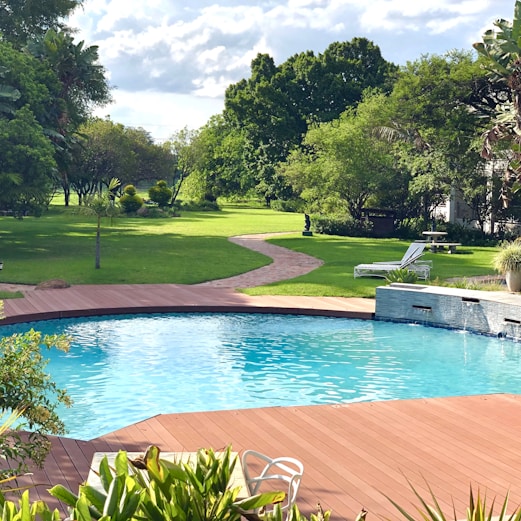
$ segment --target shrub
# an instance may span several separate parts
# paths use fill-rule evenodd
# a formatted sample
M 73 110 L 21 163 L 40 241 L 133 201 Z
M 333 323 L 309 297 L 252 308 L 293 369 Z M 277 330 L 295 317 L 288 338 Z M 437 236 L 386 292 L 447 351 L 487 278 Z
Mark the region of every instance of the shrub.
M 499 273 L 505 274 L 510 271 L 518 272 L 521 271 L 521 241 L 507 242 L 502 243 L 501 247 L 494 257 L 493 262 L 494 267 Z
M 409 283 L 413 284 L 418 281 L 418 277 L 416 273 L 406 268 L 399 269 L 393 270 L 387 274 L 385 278 L 388 283 Z
M 422 232 L 426 230 L 426 228 L 424 220 L 420 218 L 409 218 L 401 221 L 396 228 L 395 233 L 396 237 L 405 240 L 413 240 L 417 239 L 422 236 Z
M 270 208 L 275 211 L 297 213 L 304 211 L 304 202 L 301 200 L 294 199 L 292 200 L 275 200 L 271 201 Z
M 27 462 L 32 461 L 40 468 L 51 446 L 46 434 L 58 435 L 65 433 L 65 426 L 58 416 L 56 409 L 61 404 L 67 406 L 71 405 L 71 401 L 65 390 L 59 389 L 44 370 L 48 362 L 43 355 L 44 346 L 48 349 L 53 347 L 68 351 L 69 341 L 65 336 L 45 336 L 31 329 L 29 332 L 5 337 L 0 340 L 0 402 L 0 411 L 20 410 L 20 420 L 24 423 L 0 433 L 0 452 L 11 469 L 0 469 L 0 477 L 8 475 L 16 475 L 27 470 Z M 24 428 L 32 431 L 27 438 L 22 438 L 17 431 Z
M 132 185 L 127 185 L 124 190 L 124 195 L 122 195 L 119 202 L 125 213 L 129 214 L 137 212 L 143 205 L 143 200 L 137 193 L 136 188 Z
M 464 245 L 481 246 L 489 247 L 492 246 L 496 246 L 498 242 L 497 238 L 490 234 L 487 234 L 480 230 L 475 228 L 470 228 L 458 223 L 446 223 L 445 226 L 447 233 L 447 241 L 452 242 L 460 242 Z
M 160 179 L 157 183 L 148 190 L 148 193 L 150 200 L 158 204 L 159 207 L 164 207 L 169 205 L 173 196 L 173 192 L 167 185 L 166 181 Z
M 372 230 L 372 224 L 369 222 L 356 220 L 350 217 L 333 217 L 311 216 L 311 229 L 315 232 L 320 234 L 346 236 L 357 237 L 367 237 L 371 236 Z

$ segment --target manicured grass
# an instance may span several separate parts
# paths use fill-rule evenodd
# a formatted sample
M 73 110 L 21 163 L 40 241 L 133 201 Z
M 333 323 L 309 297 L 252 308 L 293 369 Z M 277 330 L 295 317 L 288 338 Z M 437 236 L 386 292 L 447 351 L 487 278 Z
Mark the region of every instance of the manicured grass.
M 226 237 L 242 234 L 299 230 L 302 226 L 303 216 L 295 214 L 280 213 L 265 209 L 250 209 L 231 206 L 220 212 L 188 212 L 177 218 L 163 219 L 150 219 L 122 217 L 112 220 L 104 219 L 102 226 L 101 255 L 101 269 L 94 270 L 96 217 L 80 214 L 74 206 L 69 209 L 57 208 L 39 218 L 30 217 L 19 220 L 9 217 L 0 217 L 0 258 L 5 264 L 0 276 L 0 282 L 35 284 L 45 280 L 61 278 L 72 284 L 161 283 L 175 283 L 190 284 L 230 276 L 257 268 L 270 262 L 269 258 L 231 243 Z
M 312 255 L 325 261 L 325 265 L 303 277 L 246 291 L 252 294 L 318 295 L 374 297 L 376 286 L 383 284 L 383 279 L 353 278 L 353 269 L 356 264 L 381 260 L 399 260 L 409 245 L 408 241 L 393 239 L 369 239 L 323 236 L 303 237 L 299 230 L 303 229 L 303 215 L 282 213 L 267 209 L 228 205 L 220 212 L 183 212 L 181 217 L 166 219 L 119 218 L 103 220 L 101 270 L 94 269 L 96 218 L 78 213 L 77 208 L 55 207 L 42 217 L 17 220 L 10 217 L 0 217 L 0 259 L 4 261 L 4 269 L 0 274 L 0 282 L 35 284 L 45 280 L 60 278 L 72 284 L 171 283 L 190 284 L 232 276 L 269 264 L 269 258 L 231 243 L 226 238 L 236 235 L 288 231 L 297 233 L 270 240 L 276 244 Z M 493 248 L 463 248 L 455 255 L 427 253 L 424 258 L 433 260 L 432 279 L 492 274 Z
M 375 239 L 321 236 L 305 237 L 294 235 L 269 240 L 274 244 L 305 253 L 321 259 L 325 262 L 323 266 L 307 275 L 286 281 L 246 290 L 248 294 L 256 295 L 269 294 L 294 295 L 315 295 L 374 297 L 376 287 L 385 283 L 383 278 L 353 278 L 354 265 L 364 263 L 401 259 L 410 242 L 393 239 Z M 422 258 L 433 262 L 430 283 L 451 278 L 493 274 L 492 259 L 496 248 L 461 247 L 456 254 L 439 253 L 433 254 L 428 251 Z

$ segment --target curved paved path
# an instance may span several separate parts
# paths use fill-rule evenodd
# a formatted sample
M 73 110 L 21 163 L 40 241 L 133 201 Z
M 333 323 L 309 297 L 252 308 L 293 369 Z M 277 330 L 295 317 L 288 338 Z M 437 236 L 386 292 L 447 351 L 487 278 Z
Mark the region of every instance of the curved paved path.
M 288 235 L 286 232 L 237 236 L 229 238 L 231 242 L 263 254 L 273 259 L 272 263 L 249 272 L 228 278 L 209 281 L 196 285 L 225 288 L 250 288 L 297 277 L 308 273 L 321 266 L 323 261 L 303 253 L 293 251 L 286 248 L 267 243 L 264 239 L 280 235 Z

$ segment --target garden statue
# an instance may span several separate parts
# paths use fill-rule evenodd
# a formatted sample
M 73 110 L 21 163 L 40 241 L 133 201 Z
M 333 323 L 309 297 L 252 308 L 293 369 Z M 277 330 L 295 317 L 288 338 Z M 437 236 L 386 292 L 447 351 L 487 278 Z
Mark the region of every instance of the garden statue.
M 310 218 L 308 214 L 305 214 L 305 225 L 304 230 L 302 233 L 303 236 L 311 236 L 313 235 L 311 231 L 310 232 L 311 223 Z

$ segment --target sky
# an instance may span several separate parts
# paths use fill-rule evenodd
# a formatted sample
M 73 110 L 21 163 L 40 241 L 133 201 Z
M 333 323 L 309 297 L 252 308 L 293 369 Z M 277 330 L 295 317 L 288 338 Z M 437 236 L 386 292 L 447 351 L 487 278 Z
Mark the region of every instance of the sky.
M 68 21 L 68 25 L 78 29 L 76 37 L 87 45 L 99 45 L 100 62 L 106 69 L 113 92 L 114 103 L 96 110 L 96 114 L 127 126 L 145 128 L 157 142 L 162 142 L 184 127 L 196 129 L 205 124 L 212 115 L 221 113 L 224 107 L 224 93 L 227 86 L 249 76 L 251 60 L 259 53 L 268 53 L 278 65 L 294 54 L 310 50 L 317 54 L 322 53 L 333 42 L 349 41 L 356 37 L 365 37 L 380 47 L 383 58 L 400 66 L 428 54 L 442 55 L 453 49 L 471 50 L 473 42 L 480 41 L 485 30 L 493 28 L 493 22 L 499 18 L 512 20 L 515 0 L 261 0 L 249 2 L 245 0 L 84 0 L 84 4 Z

